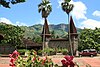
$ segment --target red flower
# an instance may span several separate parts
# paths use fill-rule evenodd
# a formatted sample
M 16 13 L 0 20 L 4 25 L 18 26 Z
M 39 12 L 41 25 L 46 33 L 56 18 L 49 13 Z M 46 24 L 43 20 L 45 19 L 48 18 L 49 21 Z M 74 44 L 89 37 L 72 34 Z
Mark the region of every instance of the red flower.
M 9 54 L 10 58 L 12 58 L 12 54 Z
M 45 61 L 46 60 L 42 60 L 42 64 L 44 65 Z
M 10 66 L 14 67 L 16 65 L 14 64 L 15 60 L 14 58 L 13 58 L 11 58 L 10 62 Z
M 38 52 L 34 51 L 34 54 L 37 55 L 37 53 Z
M 64 65 L 62 66 L 68 67 L 69 63 L 65 60 L 63 60 L 65 59 L 61 60 L 62 64 Z
M 13 54 L 18 55 L 19 55 L 19 53 L 16 49 L 13 53 Z
M 65 56 L 64 58 L 69 62 L 71 62 L 72 61 L 74 57 L 72 56 Z
M 71 66 L 69 67 L 74 67 L 74 65 L 75 65 L 73 61 L 72 61 L 74 57 L 72 56 L 65 56 L 64 58 L 67 60 L 62 59 L 64 60 L 61 60 L 61 61 L 63 65 L 64 66 L 68 67 L 69 64 Z
M 18 53 L 16 49 L 12 54 L 9 54 L 10 58 L 11 58 L 10 62 L 10 66 L 14 67 L 15 66 L 15 62 L 19 55 L 19 51 Z
M 36 59 L 36 57 L 34 57 L 33 60 L 34 62 Z

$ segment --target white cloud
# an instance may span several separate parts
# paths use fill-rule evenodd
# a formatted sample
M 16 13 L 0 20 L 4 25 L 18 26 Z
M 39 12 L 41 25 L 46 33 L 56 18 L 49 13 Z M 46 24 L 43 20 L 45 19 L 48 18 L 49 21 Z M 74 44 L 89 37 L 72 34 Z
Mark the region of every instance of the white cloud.
M 97 21 L 92 19 L 88 19 L 84 21 L 83 21 L 80 26 L 80 28 L 83 28 L 81 29 L 86 28 L 95 29 L 95 27 L 100 28 L 100 21 Z
M 15 25 L 22 26 L 28 26 L 26 24 L 21 22 L 17 21 Z
M 100 17 L 100 11 L 96 10 L 97 11 L 94 11 L 92 15 L 95 16 L 96 16 Z
M 85 16 L 87 8 L 85 4 L 83 2 L 79 1 L 76 2 L 72 1 L 69 3 L 74 4 L 74 9 L 73 7 L 72 15 L 78 20 L 83 19 L 87 19 L 87 17 Z M 58 0 L 59 5 L 58 8 L 61 7 L 61 2 L 62 4 L 63 0 Z
M 4 18 L 0 18 L 0 24 L 2 22 L 8 24 L 21 26 L 28 26 L 26 24 L 18 21 L 14 24 L 15 23 L 12 23 L 9 19 L 2 17 Z
M 0 24 L 2 22 L 8 24 L 14 24 L 8 19 L 3 17 L 1 18 L 0 19 Z
M 73 9 L 72 14 L 77 20 L 84 19 L 86 20 L 88 18 L 85 16 L 87 8 L 85 4 L 80 1 L 74 2 L 75 1 L 71 1 L 72 4 L 74 4 L 74 8 Z

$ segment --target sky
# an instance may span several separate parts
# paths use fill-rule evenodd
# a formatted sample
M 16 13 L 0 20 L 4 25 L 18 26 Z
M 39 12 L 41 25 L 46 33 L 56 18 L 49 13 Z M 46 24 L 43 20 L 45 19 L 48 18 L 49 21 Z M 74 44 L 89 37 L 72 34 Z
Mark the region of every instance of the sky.
M 22 25 L 25 26 L 31 26 L 35 24 L 44 24 L 44 21 L 42 17 L 41 18 L 41 13 L 38 12 L 38 4 L 42 3 L 41 2 L 41 0 L 26 0 L 26 2 L 18 4 L 13 5 L 11 4 L 10 3 L 11 8 L 9 9 L 10 8 L 5 8 L 1 6 L 0 7 L 0 22 L 3 22 L 9 24 L 17 25 L 22 26 Z M 74 7 L 70 14 L 70 16 L 72 16 L 76 27 L 84 29 L 82 28 L 89 28 L 94 29 L 96 27 L 100 28 L 100 8 L 99 6 L 100 0 L 72 0 L 70 3 L 74 4 Z M 52 7 L 52 11 L 48 17 L 47 20 L 48 18 L 48 23 L 50 24 L 54 24 L 56 25 L 61 23 L 68 24 L 68 18 L 67 14 L 63 11 L 61 7 L 61 2 L 64 0 L 50 0 Z

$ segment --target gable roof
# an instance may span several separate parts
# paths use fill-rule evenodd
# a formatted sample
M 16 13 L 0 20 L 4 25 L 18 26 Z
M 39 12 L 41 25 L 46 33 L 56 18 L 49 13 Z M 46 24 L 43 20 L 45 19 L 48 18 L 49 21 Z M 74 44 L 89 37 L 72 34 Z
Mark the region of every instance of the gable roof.
M 38 47 L 43 45 L 40 43 L 36 43 L 29 39 L 23 39 L 24 46 L 26 46 L 27 43 L 27 46 L 34 46 L 32 47 L 38 46 Z
M 72 18 L 72 16 L 70 16 L 70 33 L 77 33 L 76 26 L 75 28 L 74 22 Z

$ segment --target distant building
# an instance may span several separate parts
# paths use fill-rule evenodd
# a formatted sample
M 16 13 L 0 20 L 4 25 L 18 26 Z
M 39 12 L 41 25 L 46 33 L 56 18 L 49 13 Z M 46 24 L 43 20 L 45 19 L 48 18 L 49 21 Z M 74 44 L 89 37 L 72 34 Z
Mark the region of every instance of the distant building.
M 36 43 L 34 42 L 30 39 L 23 39 L 24 46 L 26 49 L 30 49 L 31 50 L 32 49 L 37 50 L 42 49 L 42 44 L 40 43 Z
M 48 22 L 47 24 L 47 19 L 45 19 L 45 22 L 43 28 L 42 34 L 42 38 L 45 42 L 44 44 L 44 48 L 50 47 L 51 48 L 67 48 L 70 53 L 70 48 L 72 48 L 73 52 L 74 56 L 75 55 L 77 50 L 78 50 L 78 36 L 76 28 L 73 21 L 72 16 L 70 18 L 70 33 L 71 43 L 72 47 L 70 47 L 69 42 L 69 38 L 63 39 L 65 38 L 58 39 L 60 38 L 54 39 L 52 39 L 51 36 L 49 29 Z M 69 33 L 69 32 L 68 31 L 68 33 Z M 44 38 L 45 39 L 43 39 L 43 38 Z

